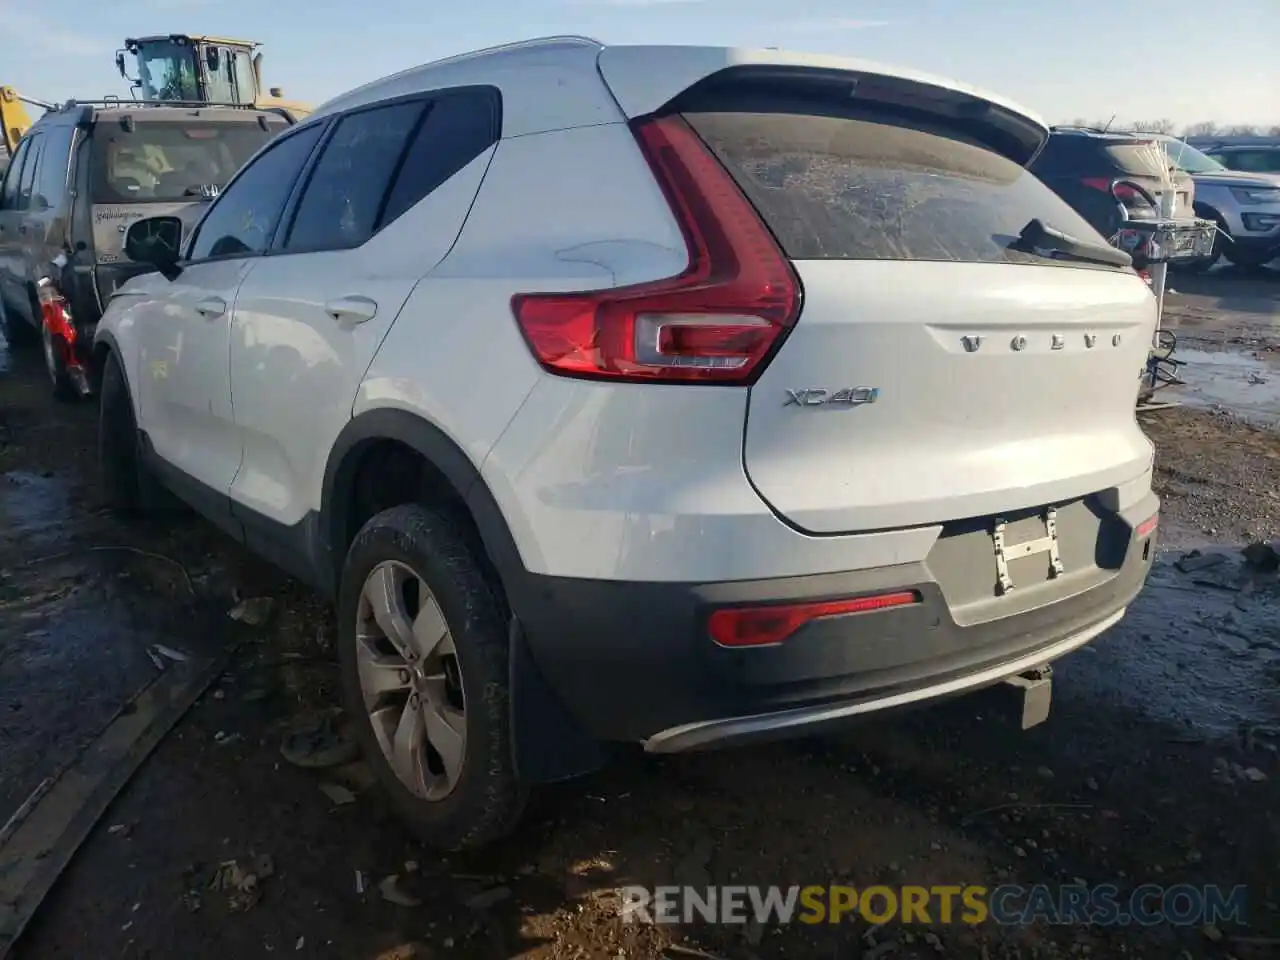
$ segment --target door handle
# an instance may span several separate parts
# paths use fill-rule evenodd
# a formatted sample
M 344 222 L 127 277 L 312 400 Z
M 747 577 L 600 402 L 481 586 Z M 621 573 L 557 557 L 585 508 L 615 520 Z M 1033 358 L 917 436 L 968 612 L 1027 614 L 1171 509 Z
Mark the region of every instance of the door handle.
M 215 296 L 206 298 L 199 301 L 195 306 L 196 311 L 203 316 L 210 319 L 216 318 L 221 316 L 225 313 L 227 305 L 223 299 Z
M 327 302 L 324 306 L 325 312 L 342 326 L 354 326 L 365 322 L 375 317 L 377 310 L 377 302 L 371 299 L 361 296 L 347 296 Z

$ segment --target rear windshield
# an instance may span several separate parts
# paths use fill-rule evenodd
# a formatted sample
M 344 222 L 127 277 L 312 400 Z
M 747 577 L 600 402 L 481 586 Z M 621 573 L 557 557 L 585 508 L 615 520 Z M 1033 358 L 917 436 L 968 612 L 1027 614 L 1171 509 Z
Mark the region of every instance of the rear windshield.
M 1048 262 L 1032 253 L 1012 250 L 1008 247 L 1034 218 L 1081 239 L 1105 244 L 1095 230 L 1043 183 L 1019 165 L 947 131 L 934 130 L 886 116 L 835 116 L 798 113 L 796 112 L 685 112 L 684 116 L 724 164 L 773 231 L 787 255 L 794 259 L 860 259 L 986 262 Z
M 255 122 L 194 122 L 189 124 L 170 121 L 138 121 L 130 132 L 115 123 L 100 122 L 93 134 L 93 200 L 100 203 L 177 202 L 200 199 L 202 186 L 222 188 L 238 170 L 261 146 L 287 126 L 284 120 L 269 121 L 267 131 Z
M 1161 143 L 1145 141 L 1105 146 L 1104 151 L 1112 162 L 1115 172 L 1129 175 L 1159 177 L 1163 176 L 1162 168 L 1168 163 L 1167 155 Z

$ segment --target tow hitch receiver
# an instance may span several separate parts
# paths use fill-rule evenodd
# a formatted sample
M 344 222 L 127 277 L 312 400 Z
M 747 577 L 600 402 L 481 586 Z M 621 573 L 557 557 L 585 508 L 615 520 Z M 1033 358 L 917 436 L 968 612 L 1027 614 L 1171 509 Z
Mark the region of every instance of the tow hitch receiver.
M 1047 664 L 1007 678 L 1004 682 L 1021 699 L 1021 728 L 1026 730 L 1043 723 L 1048 717 L 1050 709 L 1052 692 L 1052 665 Z

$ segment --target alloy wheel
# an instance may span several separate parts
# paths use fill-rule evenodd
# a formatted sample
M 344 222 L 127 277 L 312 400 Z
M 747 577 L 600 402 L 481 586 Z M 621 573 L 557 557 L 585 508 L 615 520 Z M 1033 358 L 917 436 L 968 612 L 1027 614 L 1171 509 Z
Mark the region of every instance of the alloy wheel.
M 417 797 L 439 802 L 453 792 L 461 775 L 466 756 L 466 706 L 455 642 L 436 598 L 422 578 L 401 561 L 385 561 L 375 566 L 364 583 L 357 607 L 356 658 L 363 701 L 377 741 L 389 765 L 404 786 Z

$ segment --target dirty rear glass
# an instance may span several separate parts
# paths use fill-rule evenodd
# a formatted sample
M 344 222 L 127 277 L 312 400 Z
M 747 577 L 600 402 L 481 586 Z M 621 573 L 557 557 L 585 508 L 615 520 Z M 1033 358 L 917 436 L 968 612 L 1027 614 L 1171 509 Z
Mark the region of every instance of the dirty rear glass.
M 100 122 L 94 132 L 92 188 L 94 203 L 182 202 L 200 199 L 202 186 L 224 187 L 239 168 L 265 143 L 288 126 L 283 119 L 270 121 L 265 132 L 257 122 L 205 123 L 150 122 L 139 121 L 130 133 L 114 122 Z
M 1030 221 L 1037 218 L 1069 234 L 1100 243 L 1105 242 L 1088 223 L 1024 168 L 982 147 L 938 131 L 882 115 L 856 117 L 787 112 L 733 111 L 684 112 L 684 116 L 731 173 L 792 259 L 862 259 L 987 262 L 1044 262 L 1044 258 L 1007 248 Z

